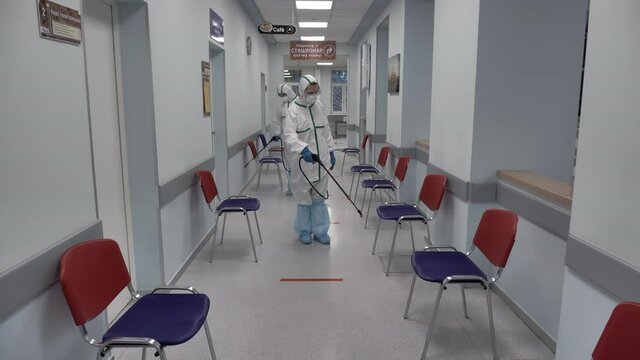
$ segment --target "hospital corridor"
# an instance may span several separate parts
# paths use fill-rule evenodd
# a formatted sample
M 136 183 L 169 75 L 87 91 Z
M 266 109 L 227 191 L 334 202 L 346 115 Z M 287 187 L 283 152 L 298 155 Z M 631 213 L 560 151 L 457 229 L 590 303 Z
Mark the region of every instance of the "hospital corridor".
M 0 284 L 0 360 L 251 360 L 640 360 L 640 223 L 635 219 L 640 207 L 639 175 L 640 89 L 639 2 L 630 0 L 106 0 L 3 0 L 0 4 Z

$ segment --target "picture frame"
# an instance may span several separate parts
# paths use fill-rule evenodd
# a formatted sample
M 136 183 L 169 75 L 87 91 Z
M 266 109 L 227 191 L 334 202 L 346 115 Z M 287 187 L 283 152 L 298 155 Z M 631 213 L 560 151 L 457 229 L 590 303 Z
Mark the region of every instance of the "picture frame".
M 400 91 L 400 65 L 401 67 L 400 58 L 400 54 L 397 54 L 389 58 L 388 63 L 388 94 L 398 94 Z
M 371 59 L 371 45 L 367 43 L 363 43 L 361 47 L 361 89 L 366 90 L 370 88 Z

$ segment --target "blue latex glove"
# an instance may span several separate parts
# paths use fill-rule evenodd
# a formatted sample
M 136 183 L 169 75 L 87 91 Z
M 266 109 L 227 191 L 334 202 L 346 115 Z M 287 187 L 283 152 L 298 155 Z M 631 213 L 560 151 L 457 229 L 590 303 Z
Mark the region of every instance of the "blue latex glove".
M 276 135 L 275 135 L 271 138 L 270 142 L 278 141 L 280 140 L 280 136 Z
M 336 159 L 333 151 L 331 151 L 330 154 L 330 159 L 331 165 L 330 170 L 333 170 L 335 166 L 336 162 Z
M 305 162 L 309 163 L 313 163 L 312 153 L 309 149 L 308 147 L 305 147 L 301 153 Z

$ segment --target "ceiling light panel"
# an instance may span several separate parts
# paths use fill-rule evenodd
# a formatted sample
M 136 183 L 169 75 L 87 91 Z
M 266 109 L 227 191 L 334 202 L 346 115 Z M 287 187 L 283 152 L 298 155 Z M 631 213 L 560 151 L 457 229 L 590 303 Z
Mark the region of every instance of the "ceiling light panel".
M 299 27 L 302 28 L 327 28 L 328 24 L 328 22 L 301 22 L 303 21 L 299 22 Z
M 301 36 L 301 40 L 306 41 L 323 41 L 325 40 L 325 36 Z
M 314 10 L 328 10 L 332 8 L 333 1 L 296 1 L 296 8 L 301 10 L 305 9 Z

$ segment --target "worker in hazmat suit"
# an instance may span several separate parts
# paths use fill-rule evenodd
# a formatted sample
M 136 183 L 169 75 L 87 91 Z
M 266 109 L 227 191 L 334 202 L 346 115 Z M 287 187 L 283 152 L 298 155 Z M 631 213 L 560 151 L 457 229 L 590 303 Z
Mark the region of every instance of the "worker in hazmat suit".
M 310 75 L 302 75 L 299 86 L 300 94 L 288 108 L 284 126 L 284 139 L 287 149 L 291 155 L 290 161 L 292 173 L 291 183 L 294 197 L 298 203 L 294 229 L 297 233 L 300 241 L 305 244 L 311 244 L 312 238 L 323 244 L 330 244 L 330 239 L 328 233 L 330 222 L 327 206 L 324 201 L 327 196 L 328 174 L 312 159 L 312 154 L 317 154 L 325 166 L 331 165 L 331 170 L 335 165 L 334 144 L 329 123 L 322 104 L 318 99 L 320 88 L 316 79 Z M 316 192 L 302 174 L 299 165 L 300 155 L 304 160 L 301 164 L 302 169 L 317 190 Z
M 270 124 L 270 132 L 272 136 L 270 142 L 280 142 L 284 125 L 287 115 L 287 111 L 289 107 L 297 97 L 295 93 L 286 83 L 282 83 L 276 88 L 277 94 L 282 100 L 280 108 L 279 108 L 275 117 Z M 288 161 L 291 156 L 284 146 L 283 160 L 284 165 L 287 170 L 287 189 L 286 196 L 292 196 L 291 183 L 291 163 Z

